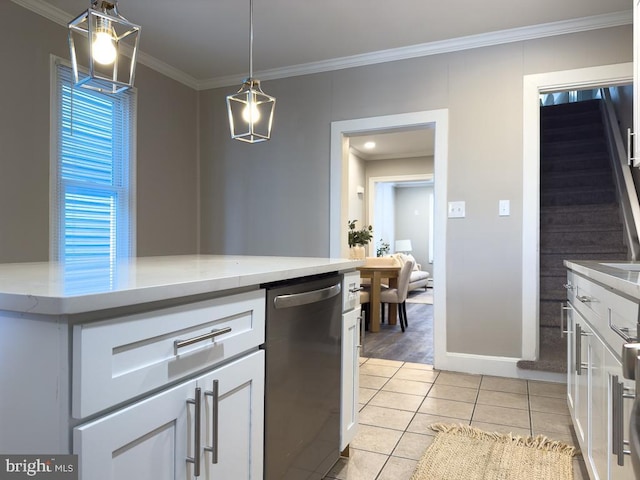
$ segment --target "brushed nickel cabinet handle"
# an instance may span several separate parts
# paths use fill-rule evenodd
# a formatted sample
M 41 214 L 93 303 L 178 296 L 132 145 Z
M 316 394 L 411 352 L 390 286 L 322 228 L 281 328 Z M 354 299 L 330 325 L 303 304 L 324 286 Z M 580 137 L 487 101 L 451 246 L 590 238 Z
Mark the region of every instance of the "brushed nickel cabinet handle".
M 623 383 L 619 382 L 619 377 L 615 375 L 611 377 L 612 387 L 612 452 L 617 458 L 617 466 L 624 466 L 624 456 L 631 454 L 630 450 L 624 448 L 629 445 L 629 441 L 624 440 L 624 398 L 635 398 L 635 394 L 633 395 L 624 392 L 631 391 L 624 387 Z
M 177 355 L 177 351 L 181 348 L 187 346 L 207 340 L 211 339 L 224 334 L 229 333 L 232 331 L 231 327 L 226 327 L 218 330 L 214 330 L 209 333 L 187 339 L 178 339 L 174 341 L 174 354 Z
M 194 464 L 194 476 L 196 477 L 200 476 L 200 461 L 201 439 L 201 388 L 197 387 L 195 389 L 195 399 L 187 399 L 187 403 L 195 405 L 194 434 L 194 457 L 186 457 L 186 462 Z
M 212 446 L 209 447 L 205 446 L 204 450 L 211 453 L 211 463 L 215 465 L 218 463 L 218 447 L 219 443 L 218 439 L 219 435 L 219 380 L 213 380 L 211 391 L 205 391 L 205 395 L 212 397 L 212 410 L 211 414 L 212 422 Z
M 633 155 L 632 148 L 632 140 L 634 136 L 635 138 L 635 133 L 631 131 L 631 128 L 628 128 L 627 133 L 627 162 L 629 166 L 632 166 L 633 162 L 635 159 Z
M 581 375 L 582 373 L 581 345 L 582 340 L 582 329 L 580 324 L 576 323 L 575 328 L 576 333 L 574 341 L 575 355 L 575 362 L 574 369 L 577 375 Z
M 568 306 L 561 302 L 560 307 L 560 334 L 561 338 L 564 338 L 566 333 L 567 334 L 572 333 L 567 330 L 565 330 L 565 322 L 564 318 L 565 316 L 564 312 L 571 309 L 572 308 Z
M 592 300 L 592 298 L 588 296 L 584 295 L 580 296 L 575 297 L 581 302 L 584 303 L 590 303 Z

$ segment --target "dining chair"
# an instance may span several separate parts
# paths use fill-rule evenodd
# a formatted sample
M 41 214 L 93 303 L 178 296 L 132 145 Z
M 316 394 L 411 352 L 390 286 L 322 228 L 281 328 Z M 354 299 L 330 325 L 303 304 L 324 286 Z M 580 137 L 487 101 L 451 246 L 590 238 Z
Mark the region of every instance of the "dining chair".
M 382 290 L 380 296 L 380 300 L 382 304 L 382 313 L 385 309 L 385 304 L 393 303 L 398 304 L 398 310 L 401 329 L 403 333 L 408 325 L 406 309 L 406 299 L 407 297 L 411 271 L 414 269 L 415 261 L 408 259 L 402 266 L 398 277 L 397 288 L 387 288 Z M 382 316 L 384 317 L 384 312 Z

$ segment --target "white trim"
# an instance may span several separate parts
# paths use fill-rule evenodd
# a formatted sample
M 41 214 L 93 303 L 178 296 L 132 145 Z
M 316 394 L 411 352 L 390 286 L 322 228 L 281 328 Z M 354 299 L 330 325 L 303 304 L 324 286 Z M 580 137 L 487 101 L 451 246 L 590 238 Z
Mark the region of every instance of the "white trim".
M 416 174 L 398 175 L 386 176 L 370 177 L 368 183 L 367 214 L 367 223 L 371 225 L 376 232 L 375 217 L 374 213 L 375 211 L 375 183 L 400 182 L 429 181 L 434 181 L 434 173 L 424 173 L 422 174 Z
M 50 99 L 49 106 L 50 110 L 49 114 L 50 118 L 49 167 L 50 172 L 49 179 L 49 240 L 48 244 L 49 256 L 49 261 L 52 261 L 58 257 L 57 248 L 58 240 L 58 230 L 59 220 L 56 218 L 58 214 L 58 163 L 57 159 L 58 141 L 58 134 L 57 127 L 58 123 L 57 114 L 57 100 L 58 96 L 57 87 L 57 76 L 55 72 L 56 67 L 59 62 L 64 64 L 71 68 L 71 64 L 50 53 L 50 64 L 49 68 L 50 84 Z
M 264 81 L 325 72 L 427 56 L 535 39 L 632 24 L 632 10 L 600 15 L 503 30 L 426 43 L 315 62 L 255 72 L 255 76 Z M 208 89 L 241 84 L 242 74 L 235 74 L 200 81 L 198 89 Z
M 508 29 L 391 49 L 272 69 L 255 72 L 254 76 L 264 81 L 318 73 L 408 59 L 522 41 L 632 24 L 633 20 L 632 9 L 606 14 L 572 19 L 530 26 Z M 138 52 L 138 62 L 193 89 L 202 90 L 236 85 L 240 85 L 247 73 L 241 73 L 199 80 L 143 52 Z M 42 0 L 11 0 L 16 4 L 59 24 L 66 27 L 72 15 Z
M 446 291 L 446 241 L 447 224 L 446 205 L 448 180 L 447 176 L 449 124 L 448 109 L 435 110 L 331 122 L 330 177 L 330 224 L 329 233 L 330 257 L 347 257 L 347 219 L 348 155 L 347 136 L 366 131 L 378 131 L 401 127 L 435 127 L 434 169 L 435 227 L 433 273 L 440 287 L 434 289 L 434 366 L 441 369 L 440 364 L 446 365 L 447 326 L 446 315 L 447 302 Z
M 447 352 L 445 362 L 446 366 L 443 370 L 467 373 L 513 378 L 561 383 L 566 383 L 566 373 L 556 373 L 532 370 L 524 370 L 517 367 L 518 358 L 490 356 Z
M 540 93 L 626 84 L 631 83 L 633 79 L 633 63 L 625 63 L 530 75 L 524 76 L 523 81 L 523 220 L 522 267 L 522 358 L 526 360 L 534 360 L 538 358 L 539 312 L 539 193 L 540 137 L 539 127 L 540 121 Z

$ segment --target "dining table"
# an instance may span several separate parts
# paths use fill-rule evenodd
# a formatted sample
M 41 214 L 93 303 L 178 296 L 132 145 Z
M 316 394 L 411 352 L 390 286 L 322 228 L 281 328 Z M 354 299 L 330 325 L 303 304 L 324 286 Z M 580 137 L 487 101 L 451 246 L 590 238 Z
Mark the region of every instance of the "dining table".
M 389 288 L 397 288 L 398 277 L 401 269 L 400 265 L 394 264 L 366 264 L 357 268 L 362 279 L 370 279 L 370 312 L 369 331 L 375 333 L 380 331 L 380 320 L 381 310 L 380 295 L 382 288 L 382 280 L 387 279 Z M 397 322 L 397 304 L 389 304 L 389 311 L 388 320 L 390 325 L 395 325 Z

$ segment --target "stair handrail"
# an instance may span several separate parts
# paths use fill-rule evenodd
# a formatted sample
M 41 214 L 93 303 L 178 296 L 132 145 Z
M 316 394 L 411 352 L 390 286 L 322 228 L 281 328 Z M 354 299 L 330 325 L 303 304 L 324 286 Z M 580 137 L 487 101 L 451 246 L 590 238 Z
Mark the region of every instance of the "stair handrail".
M 617 118 L 610 93 L 609 88 L 602 88 L 601 93 L 603 109 L 603 117 L 605 124 L 611 161 L 614 174 L 614 178 L 619 196 L 623 225 L 626 237 L 626 242 L 630 252 L 630 260 L 635 261 L 640 257 L 640 242 L 639 238 L 640 226 L 640 204 L 628 161 Z

